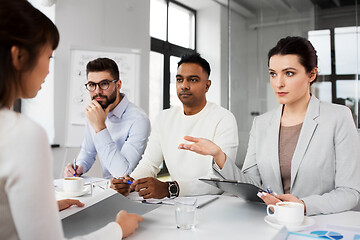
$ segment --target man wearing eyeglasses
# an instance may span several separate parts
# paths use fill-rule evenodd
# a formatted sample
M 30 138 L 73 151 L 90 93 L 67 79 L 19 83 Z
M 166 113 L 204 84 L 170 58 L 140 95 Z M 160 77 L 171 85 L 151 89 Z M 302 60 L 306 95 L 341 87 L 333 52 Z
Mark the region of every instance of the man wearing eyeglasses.
M 81 146 L 81 150 L 76 160 L 75 169 L 73 163 L 69 163 L 65 168 L 64 172 L 64 176 L 79 176 L 88 171 L 92 166 L 95 161 L 97 154 L 101 164 L 103 172 L 103 177 L 108 178 L 120 176 L 131 173 L 138 163 L 145 148 L 150 131 L 150 123 L 146 114 L 138 107 L 129 101 L 127 97 L 120 91 L 122 84 L 117 64 L 112 60 L 108 58 L 99 58 L 89 62 L 86 68 L 87 78 L 88 82 L 84 85 L 90 94 L 92 100 L 85 110 L 87 121 L 85 137 Z

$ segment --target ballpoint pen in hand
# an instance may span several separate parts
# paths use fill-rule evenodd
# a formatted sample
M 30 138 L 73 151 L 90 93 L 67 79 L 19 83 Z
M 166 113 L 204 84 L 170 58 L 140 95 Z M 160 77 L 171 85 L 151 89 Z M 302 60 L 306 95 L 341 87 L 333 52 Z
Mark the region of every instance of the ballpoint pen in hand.
M 76 174 L 76 157 L 74 160 L 73 166 L 75 173 L 73 175 L 75 178 Z
M 126 183 L 130 185 L 134 182 L 127 180 Z M 119 179 L 125 179 L 122 177 L 114 177 L 112 178 Z
M 271 187 L 272 186 L 268 186 L 266 190 L 267 192 L 268 193 L 274 196 L 276 196 L 278 195 L 274 192 L 273 191 Z

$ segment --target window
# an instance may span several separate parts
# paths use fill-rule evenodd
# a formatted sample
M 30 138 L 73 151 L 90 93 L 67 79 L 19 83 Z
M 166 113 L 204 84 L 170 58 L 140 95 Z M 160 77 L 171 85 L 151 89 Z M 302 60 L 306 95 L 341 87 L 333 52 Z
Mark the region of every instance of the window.
M 162 0 L 151 0 L 150 5 L 150 36 L 161 40 L 166 41 L 167 37 L 167 32 L 166 34 L 167 28 L 167 5 L 166 1 Z
M 357 27 L 341 27 L 332 29 L 312 31 L 308 33 L 309 39 L 314 46 L 317 52 L 319 60 L 319 81 L 313 84 L 312 88 L 312 92 L 322 100 L 344 105 L 348 106 L 351 110 L 356 124 L 360 126 L 359 114 L 359 95 L 358 70 L 360 66 L 360 62 L 357 60 L 360 56 L 358 49 L 360 43 L 359 30 Z
M 318 70 L 320 75 L 330 75 L 331 73 L 331 55 L 330 34 L 330 30 L 320 30 L 318 31 L 311 31 L 308 33 L 309 37 L 309 39 L 312 43 L 317 52 L 318 58 Z
M 186 48 L 195 49 L 195 17 L 194 11 L 188 10 L 181 6 L 171 2 L 169 2 L 168 15 L 168 40 L 172 43 Z
M 170 106 L 181 106 L 182 104 L 177 95 L 176 88 L 176 80 L 177 68 L 177 64 L 180 60 L 181 59 L 180 57 L 170 56 Z
M 196 11 L 176 1 L 170 0 L 150 0 L 150 28 L 151 42 L 150 65 L 150 74 L 149 87 L 150 91 L 149 98 L 149 112 L 150 120 L 153 121 L 157 115 L 162 109 L 166 109 L 173 105 L 177 105 L 181 104 L 176 95 L 175 82 L 175 78 L 177 67 L 177 63 L 182 55 L 195 52 L 196 40 L 195 31 Z
M 359 30 L 355 27 L 344 27 L 342 28 L 335 28 L 334 31 L 335 48 L 336 74 L 356 74 L 360 63 L 357 59 L 359 59 L 360 53 L 356 49 L 360 41 L 359 36 Z

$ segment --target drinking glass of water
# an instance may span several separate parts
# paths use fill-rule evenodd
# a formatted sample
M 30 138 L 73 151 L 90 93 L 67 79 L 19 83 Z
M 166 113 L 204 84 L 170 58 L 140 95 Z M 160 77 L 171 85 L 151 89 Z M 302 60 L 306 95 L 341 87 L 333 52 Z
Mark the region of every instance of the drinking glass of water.
M 196 203 L 197 199 L 193 197 L 179 197 L 175 199 L 175 212 L 176 224 L 178 229 L 186 230 L 193 229 L 195 225 L 195 217 Z

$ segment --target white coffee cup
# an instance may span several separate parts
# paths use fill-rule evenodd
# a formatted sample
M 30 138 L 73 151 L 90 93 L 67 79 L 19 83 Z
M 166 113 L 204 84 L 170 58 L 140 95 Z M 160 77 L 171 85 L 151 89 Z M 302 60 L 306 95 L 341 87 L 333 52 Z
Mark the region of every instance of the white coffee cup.
M 304 218 L 304 205 L 300 203 L 294 202 L 277 202 L 276 205 L 268 205 L 267 208 L 267 215 L 272 216 L 276 218 L 279 224 L 291 226 L 299 225 L 303 222 Z M 270 214 L 269 210 L 271 207 L 274 209 L 274 213 Z
M 63 181 L 63 188 L 65 192 L 79 192 L 83 190 L 84 184 L 84 179 L 80 177 L 65 177 Z

